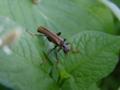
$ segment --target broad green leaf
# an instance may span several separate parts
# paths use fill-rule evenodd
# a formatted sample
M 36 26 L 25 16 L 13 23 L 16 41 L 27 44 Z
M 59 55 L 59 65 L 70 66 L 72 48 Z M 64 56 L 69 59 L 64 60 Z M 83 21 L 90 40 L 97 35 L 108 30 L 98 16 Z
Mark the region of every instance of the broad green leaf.
M 1 4 L 0 2 L 0 15 L 9 17 L 16 21 L 18 23 L 22 25 L 29 30 L 31 30 L 35 32 L 39 25 L 40 26 L 45 26 L 49 28 L 50 30 L 63 32 L 63 36 L 68 37 L 68 36 L 71 37 L 71 35 L 77 33 L 81 31 L 88 30 L 94 30 L 106 32 L 111 33 L 116 33 L 116 31 L 114 29 L 113 23 L 113 19 L 111 14 L 109 10 L 97 0 L 51 0 L 39 0 L 41 1 L 37 4 L 33 4 L 32 1 L 33 0 L 0 0 Z
M 35 32 L 39 25 L 48 27 L 49 29 L 57 32 L 59 31 L 63 32 L 63 36 L 66 37 L 71 37 L 72 35 L 85 30 L 90 30 L 101 31 L 111 33 L 117 33 L 114 29 L 112 16 L 110 12 L 102 5 L 97 1 L 95 0 L 52 0 L 54 1 L 46 0 L 41 0 L 39 4 L 34 4 L 33 5 L 32 0 L 0 0 L 1 1 L 0 6 L 0 16 L 5 16 L 10 18 L 17 22 L 19 24 L 26 29 Z M 46 90 L 59 90 L 54 80 L 48 76 L 48 72 L 49 66 L 47 65 L 41 64 L 41 63 L 45 57 L 43 57 L 43 52 L 46 52 L 46 49 L 49 48 L 44 45 L 43 39 L 40 38 L 38 39 L 35 37 L 28 34 L 27 32 L 23 31 L 23 34 L 21 38 L 16 44 L 11 46 L 13 53 L 12 55 L 6 55 L 1 49 L 0 53 L 0 62 L 2 63 L 0 67 L 0 81 L 1 83 L 17 90 L 41 90 L 39 89 Z M 80 62 L 79 61 L 79 56 L 75 57 L 77 56 L 73 54 L 71 54 L 70 58 L 73 58 L 70 62 L 73 60 L 75 61 L 77 60 L 80 64 L 82 68 L 77 70 L 71 76 L 71 73 L 69 69 L 63 70 L 63 76 L 70 77 L 71 82 L 67 81 L 72 85 L 70 87 L 68 83 L 68 87 L 67 89 L 72 88 L 72 87 L 78 89 L 78 87 L 82 88 L 86 88 L 87 87 L 94 82 L 95 82 L 100 79 L 104 76 L 108 74 L 113 68 L 117 61 L 110 61 L 110 63 L 106 64 L 108 60 L 105 62 L 106 66 L 107 69 L 103 70 L 102 75 L 100 74 L 96 74 L 95 72 L 95 77 L 94 81 L 92 75 L 88 78 L 92 78 L 86 82 L 85 81 L 87 80 L 82 80 L 76 84 L 76 79 L 75 77 L 76 73 L 82 70 L 85 72 L 89 72 L 89 69 L 84 71 L 83 68 L 87 69 L 86 65 L 88 64 L 92 65 L 91 64 L 91 60 L 89 62 L 88 57 L 84 55 L 81 57 L 90 63 L 87 63 L 84 67 L 84 61 Z M 6 24 L 4 19 L 0 19 L 0 25 L 4 27 L 3 30 L 2 34 L 6 32 L 10 31 L 16 26 L 17 26 L 14 22 L 10 21 Z M 101 62 L 97 62 L 94 58 L 94 63 L 96 62 L 98 63 L 102 63 L 107 56 L 106 57 L 101 59 Z M 69 64 L 69 62 L 67 66 L 67 64 L 65 64 L 65 68 L 68 68 Z M 112 57 L 111 59 L 113 58 L 117 59 L 117 55 L 116 57 Z M 66 61 L 69 61 L 69 57 L 68 60 L 66 57 Z M 66 83 L 63 87 L 67 86 Z M 73 66 L 77 66 L 74 63 Z M 108 64 L 110 64 L 110 67 L 108 67 Z M 94 71 L 98 73 L 100 72 L 98 71 Z M 85 79 L 86 75 L 83 79 Z M 90 51 L 86 52 L 89 53 Z M 99 70 L 99 66 L 98 69 L 96 70 Z M 82 34 L 85 35 L 87 34 Z M 86 36 L 81 36 L 84 37 Z
M 33 37 L 24 31 L 24 29 L 23 28 L 22 35 L 19 41 L 11 45 L 12 54 L 9 55 L 4 52 L 3 51 L 1 47 L 0 52 L 0 83 L 1 83 L 6 86 L 7 86 L 16 90 L 51 90 L 57 89 L 57 85 L 54 82 L 48 75 L 48 74 L 43 71 L 40 66 L 41 64 L 41 59 L 39 50 L 35 47 L 34 42 L 33 44 L 34 40 Z M 5 33 L 8 33 L 12 31 L 17 27 L 21 27 L 19 26 L 8 18 L 0 17 L 0 25 L 1 37 L 4 36 Z
M 64 66 L 66 71 L 62 71 L 63 77 L 65 78 L 69 77 L 68 78 L 63 85 L 61 89 L 64 90 L 69 90 L 67 89 L 74 90 L 85 90 L 96 82 L 98 81 L 109 74 L 113 69 L 118 60 L 118 53 L 120 48 L 119 46 L 120 42 L 120 38 L 116 36 L 114 36 L 99 32 L 94 32 L 90 31 L 92 32 L 83 32 L 79 34 L 74 36 L 70 42 L 72 43 L 73 49 L 77 51 L 78 52 L 72 52 L 67 56 L 69 57 L 64 58 L 63 62 L 65 63 L 61 64 Z M 25 89 L 33 90 L 37 90 L 41 89 L 46 90 L 59 90 L 58 86 L 59 85 L 52 80 L 48 74 L 49 73 L 44 72 L 41 66 L 42 59 L 41 54 L 43 49 L 39 49 L 44 47 L 42 45 L 38 46 L 36 45 L 38 41 L 38 40 L 25 31 L 23 31 L 21 38 L 18 42 L 11 46 L 11 48 L 13 52 L 11 55 L 8 55 L 1 50 L 0 51 L 0 64 L 1 62 L 0 71 L 0 81 L 2 84 L 15 89 L 18 90 L 27 90 Z M 8 18 L 1 17 L 0 20 L 1 30 L 4 32 L 1 32 L 1 36 L 13 30 L 17 27 L 20 27 Z M 39 41 L 40 39 L 42 44 L 42 40 L 39 38 Z
M 63 63 L 64 68 L 65 66 L 66 71 L 71 77 L 71 78 L 67 80 L 63 86 L 63 90 L 66 90 L 69 86 L 69 90 L 88 90 L 89 86 L 100 80 L 104 77 L 111 73 L 115 66 L 118 61 L 118 57 L 120 48 L 120 37 L 114 36 L 99 32 L 81 32 L 73 37 L 71 42 L 72 42 L 73 45 L 72 45 L 74 52 L 72 52 L 66 57 L 64 62 Z M 75 52 L 76 51 L 78 52 Z

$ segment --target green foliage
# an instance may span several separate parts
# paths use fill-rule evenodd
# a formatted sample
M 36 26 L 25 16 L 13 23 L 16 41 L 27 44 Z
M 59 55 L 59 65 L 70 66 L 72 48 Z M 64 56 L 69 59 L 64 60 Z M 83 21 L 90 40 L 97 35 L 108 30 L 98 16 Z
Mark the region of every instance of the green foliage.
M 42 0 L 34 5 L 31 0 L 1 0 L 0 7 L 0 34 L 1 38 L 7 33 L 12 32 L 17 26 L 22 28 L 22 34 L 19 40 L 15 43 L 9 46 L 12 52 L 9 56 L 3 51 L 1 46 L 0 55 L 0 83 L 5 86 L 12 88 L 15 90 L 100 90 L 100 87 L 98 87 L 97 82 L 109 75 L 114 69 L 118 61 L 120 47 L 120 37 L 114 35 L 118 33 L 114 26 L 113 17 L 110 11 L 103 5 L 99 1 L 95 0 L 52 0 L 54 1 L 46 0 Z M 40 26 L 44 26 L 48 28 L 52 31 L 58 32 L 62 32 L 62 36 L 66 38 L 69 41 L 72 48 L 68 55 L 66 55 L 62 52 L 59 53 L 59 57 L 60 61 L 57 65 L 55 57 L 54 52 L 49 55 L 47 54 L 49 49 L 53 47 L 47 40 L 46 38 L 33 36 L 27 32 L 36 32 L 36 29 Z
M 120 6 L 120 1 L 118 0 L 112 0 L 113 2 L 119 6 Z
M 41 2 L 37 4 L 33 4 L 32 1 L 33 0 L 0 0 L 2 2 L 0 5 L 0 15 L 2 16 L 6 16 L 11 18 L 21 25 L 25 27 L 27 29 L 35 32 L 36 28 L 41 25 L 41 26 L 45 26 L 50 28 L 51 30 L 55 31 L 59 31 L 63 32 L 63 36 L 67 36 L 71 37 L 71 35 L 75 34 L 81 31 L 89 30 L 93 30 L 102 31 L 110 33 L 116 33 L 115 29 L 114 31 L 113 19 L 111 14 L 107 8 L 96 0 L 60 0 L 62 1 L 56 0 L 51 1 L 47 0 L 41 0 Z M 69 35 L 68 33 L 69 31 Z
M 73 48 L 75 48 L 79 49 L 80 52 L 79 53 L 70 55 L 66 60 L 65 58 L 65 63 L 64 65 L 66 69 L 66 71 L 70 73 L 71 74 L 75 84 L 78 89 L 81 88 L 81 90 L 87 90 L 88 87 L 95 82 L 99 81 L 99 80 L 108 75 L 108 73 L 112 71 L 114 67 L 118 60 L 118 52 L 120 48 L 118 47 L 117 49 L 117 47 L 119 43 L 120 42 L 118 37 L 114 38 L 116 37 L 113 36 L 98 32 L 94 32 L 90 31 L 92 32 L 84 32 L 77 35 L 76 34 L 74 38 L 73 36 Z M 116 50 L 115 48 L 116 46 Z

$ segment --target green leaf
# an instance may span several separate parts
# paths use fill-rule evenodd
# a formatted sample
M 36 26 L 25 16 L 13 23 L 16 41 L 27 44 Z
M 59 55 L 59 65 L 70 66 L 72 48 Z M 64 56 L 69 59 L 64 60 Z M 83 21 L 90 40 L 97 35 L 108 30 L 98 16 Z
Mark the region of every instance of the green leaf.
M 97 1 L 95 0 L 52 0 L 54 1 L 46 0 L 41 0 L 38 4 L 34 4 L 33 5 L 32 0 L 0 0 L 1 1 L 0 6 L 0 16 L 6 16 L 12 19 L 26 29 L 35 32 L 39 25 L 48 27 L 49 29 L 57 32 L 59 31 L 63 32 L 63 36 L 67 37 L 71 37 L 72 35 L 82 31 L 88 30 L 88 31 L 92 30 L 105 32 L 112 33 L 117 33 L 114 29 L 113 23 L 113 19 L 111 13 L 102 5 Z M 0 82 L 4 85 L 6 85 L 17 90 L 41 90 L 39 89 L 46 90 L 59 90 L 58 86 L 54 80 L 48 74 L 50 66 L 48 65 L 41 64 L 44 59 L 46 59 L 47 55 L 42 52 L 47 52 L 46 47 L 43 41 L 43 39 L 39 38 L 38 40 L 37 38 L 33 36 L 33 37 L 24 31 L 23 31 L 20 41 L 11 46 L 11 48 L 13 52 L 13 54 L 8 56 L 1 49 L 0 53 L 0 64 L 1 62 L 0 71 Z M 91 66 L 92 61 L 87 59 L 89 58 L 84 55 L 82 56 L 83 60 L 82 62 L 83 63 L 79 62 L 79 56 L 80 54 L 77 56 L 73 54 L 71 54 L 71 58 L 73 58 L 72 60 L 69 57 L 70 61 L 70 62 L 73 60 L 77 62 L 78 60 L 78 64 L 80 63 L 81 67 L 80 71 L 79 69 L 71 75 L 71 73 L 69 69 L 69 63 L 65 65 L 66 70 L 64 70 L 60 73 L 62 77 L 60 78 L 68 79 L 66 78 L 71 77 L 68 81 L 71 85 L 71 86 L 65 84 L 63 88 L 64 90 L 71 88 L 76 89 L 74 88 L 78 89 L 78 87 L 82 88 L 86 88 L 87 87 L 94 82 L 100 79 L 104 76 L 108 74 L 113 68 L 117 61 L 113 61 L 115 62 L 110 61 L 107 65 L 105 61 L 106 67 L 106 73 L 102 68 L 103 72 L 101 76 L 98 71 L 94 71 L 99 73 L 95 73 L 95 79 L 90 75 L 91 80 L 85 81 L 87 80 L 82 80 L 76 84 L 76 79 L 74 75 L 76 75 L 77 71 L 89 72 L 89 69 L 84 71 L 83 68 L 87 68 L 88 63 L 84 65 L 84 58 L 85 60 L 85 64 L 88 60 Z M 1 18 L 0 21 L 0 25 L 5 27 L 4 28 L 2 34 L 5 32 L 7 33 L 12 30 L 16 26 L 17 26 L 14 22 L 10 21 L 8 22 L 10 23 L 4 23 L 5 19 Z M 106 57 L 110 56 L 108 55 L 99 62 L 97 63 L 102 63 Z M 112 57 L 111 59 L 113 58 L 117 59 L 117 55 L 116 57 Z M 78 67 L 76 66 L 80 66 L 75 64 L 73 66 Z M 94 63 L 98 61 L 94 59 Z M 83 79 L 87 79 L 85 75 Z M 108 64 L 110 64 L 110 67 L 108 67 Z M 100 70 L 98 66 L 98 69 L 95 70 Z M 68 87 L 66 89 L 64 87 Z M 82 34 L 85 35 L 87 34 Z M 81 36 L 84 37 L 86 36 Z M 88 53 L 90 52 L 89 50 Z
M 54 1 L 46 0 L 41 0 L 38 4 L 34 4 L 33 5 L 32 0 L 0 0 L 2 2 L 0 5 L 0 15 L 5 16 L 7 16 L 11 18 L 29 30 L 35 31 L 40 25 L 48 27 L 49 29 L 55 31 L 59 31 L 63 32 L 63 36 L 70 37 L 71 37 L 71 35 L 75 34 L 81 31 L 89 30 L 94 30 L 106 32 L 111 33 L 116 33 L 115 28 L 114 30 L 114 25 L 112 16 L 110 12 L 106 7 L 96 0 L 52 0 Z M 69 35 L 68 33 L 69 31 Z
M 94 84 L 89 87 L 88 90 L 101 90 L 95 82 Z
M 66 57 L 64 62 L 63 63 L 64 68 L 65 66 L 66 71 L 70 76 L 71 74 L 71 78 L 67 80 L 63 86 L 63 90 L 66 90 L 66 86 L 68 88 L 69 86 L 69 90 L 88 90 L 89 86 L 93 84 L 101 79 L 111 73 L 115 66 L 118 61 L 118 57 L 120 48 L 120 37 L 114 36 L 99 32 L 91 32 L 87 31 L 89 32 L 82 32 L 76 35 L 72 38 L 72 45 L 74 52 L 70 51 L 72 52 Z M 76 51 L 78 52 L 75 52 Z
M 41 64 L 41 59 L 39 50 L 37 49 L 33 43 L 34 41 L 33 37 L 24 31 L 24 29 L 23 29 L 21 38 L 20 39 L 17 43 L 11 45 L 12 54 L 9 55 L 4 52 L 3 51 L 1 47 L 0 52 L 0 83 L 1 83 L 6 86 L 7 86 L 16 90 L 41 90 L 39 89 L 46 90 L 55 90 L 57 89 L 57 85 L 54 82 L 48 75 L 48 74 L 43 71 L 40 66 Z M 10 33 L 8 32 L 12 31 L 17 27 L 21 27 L 9 19 L 8 18 L 0 17 L 0 24 L 1 36 L 5 34 L 6 33 Z

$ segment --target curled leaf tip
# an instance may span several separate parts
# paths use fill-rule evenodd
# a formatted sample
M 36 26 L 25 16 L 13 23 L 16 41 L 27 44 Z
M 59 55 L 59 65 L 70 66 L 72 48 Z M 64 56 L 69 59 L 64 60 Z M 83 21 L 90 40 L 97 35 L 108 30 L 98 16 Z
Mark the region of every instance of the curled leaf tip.
M 111 1 L 109 0 L 98 0 L 101 2 L 112 11 L 114 15 L 118 18 L 119 21 L 120 19 L 120 8 L 115 4 Z

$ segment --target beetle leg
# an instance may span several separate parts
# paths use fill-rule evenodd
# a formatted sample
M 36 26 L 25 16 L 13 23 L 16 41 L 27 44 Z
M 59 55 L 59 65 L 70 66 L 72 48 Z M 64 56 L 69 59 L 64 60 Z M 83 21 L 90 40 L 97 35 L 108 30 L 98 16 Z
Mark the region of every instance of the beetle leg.
M 39 33 L 35 33 L 29 32 L 27 29 L 26 32 L 33 36 L 33 35 L 40 36 L 46 36 L 44 35 Z
M 58 53 L 56 52 L 55 51 L 55 56 L 57 60 L 57 63 L 59 63 Z
M 61 52 L 59 51 L 63 48 L 59 47 L 57 50 L 57 52 Z
M 64 39 L 64 43 L 66 41 L 65 37 Z
M 64 37 L 64 41 L 66 45 L 69 45 L 71 43 L 65 42 L 66 40 Z
M 57 65 L 59 63 L 58 52 L 61 52 L 59 51 L 63 49 L 60 47 L 56 50 L 55 54 L 57 62 L 56 61 Z
M 55 48 L 53 48 L 47 53 L 49 54 L 58 47 L 57 46 L 56 44 L 54 47 Z
M 57 35 L 60 36 L 61 34 L 61 32 L 58 32 Z

